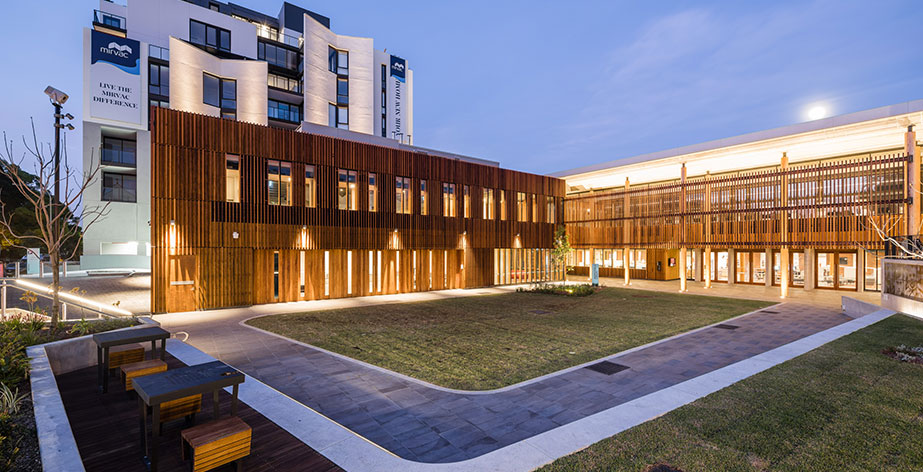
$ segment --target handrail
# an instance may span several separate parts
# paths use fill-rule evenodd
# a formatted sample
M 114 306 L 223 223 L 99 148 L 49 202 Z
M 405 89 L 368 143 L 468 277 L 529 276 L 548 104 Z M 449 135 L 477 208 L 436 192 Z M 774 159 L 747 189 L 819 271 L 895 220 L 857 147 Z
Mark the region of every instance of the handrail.
M 134 316 L 132 312 L 113 306 L 109 306 L 67 292 L 59 291 L 58 295 L 62 303 L 61 319 L 66 321 L 68 304 L 96 314 L 100 318 L 113 318 Z M 23 292 L 31 292 L 47 300 L 53 300 L 51 288 L 20 279 L 2 279 L 0 283 L 0 318 L 6 318 L 7 306 L 7 293 L 10 288 L 19 290 Z

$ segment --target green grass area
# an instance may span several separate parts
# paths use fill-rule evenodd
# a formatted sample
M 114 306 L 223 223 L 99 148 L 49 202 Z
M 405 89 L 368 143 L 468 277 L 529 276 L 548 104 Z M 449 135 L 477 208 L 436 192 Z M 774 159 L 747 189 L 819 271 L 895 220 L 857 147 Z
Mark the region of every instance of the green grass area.
M 579 364 L 767 306 L 767 302 L 605 287 L 592 296 L 574 297 L 534 293 L 515 293 L 449 298 L 441 300 L 393 304 L 262 317 L 247 321 L 250 325 L 442 386 L 459 389 L 480 390 L 499 388 Z
M 898 362 L 880 353 L 883 348 L 903 343 L 909 346 L 923 345 L 923 322 L 903 315 L 896 315 L 873 325 L 618 435 L 599 442 L 582 451 L 558 460 L 541 471 L 642 471 L 650 464 L 665 463 L 684 471 L 898 471 L 923 470 L 923 366 Z

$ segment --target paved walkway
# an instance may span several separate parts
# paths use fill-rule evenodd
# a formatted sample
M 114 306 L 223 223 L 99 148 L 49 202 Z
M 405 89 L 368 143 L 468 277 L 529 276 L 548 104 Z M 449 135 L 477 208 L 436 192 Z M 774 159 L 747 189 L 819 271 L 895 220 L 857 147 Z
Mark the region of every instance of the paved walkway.
M 311 310 L 493 292 L 501 289 L 481 289 L 476 292 L 458 290 L 421 294 L 361 298 L 157 316 L 168 330 L 189 332 L 188 343 L 230 364 L 405 459 L 431 463 L 453 462 L 473 458 L 751 357 L 850 320 L 838 310 L 791 303 L 776 306 L 726 322 L 737 329 L 706 328 L 610 358 L 629 369 L 610 375 L 579 367 L 493 392 L 455 392 L 435 387 L 241 325 L 240 321 L 262 314 Z

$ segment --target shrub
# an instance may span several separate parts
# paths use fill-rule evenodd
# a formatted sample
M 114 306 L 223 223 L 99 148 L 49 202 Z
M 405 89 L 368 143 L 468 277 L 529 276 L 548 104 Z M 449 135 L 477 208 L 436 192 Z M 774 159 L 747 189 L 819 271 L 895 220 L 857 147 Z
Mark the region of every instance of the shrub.
M 544 282 L 536 282 L 527 287 L 521 287 L 517 288 L 517 292 L 528 293 L 537 293 L 568 296 L 575 296 L 579 297 L 591 295 L 597 291 L 597 287 L 594 287 L 590 284 L 555 284 Z
M 12 391 L 6 383 L 0 383 L 0 414 L 4 413 L 13 416 L 18 415 L 21 404 L 26 398 L 27 394 L 19 394 L 18 388 Z

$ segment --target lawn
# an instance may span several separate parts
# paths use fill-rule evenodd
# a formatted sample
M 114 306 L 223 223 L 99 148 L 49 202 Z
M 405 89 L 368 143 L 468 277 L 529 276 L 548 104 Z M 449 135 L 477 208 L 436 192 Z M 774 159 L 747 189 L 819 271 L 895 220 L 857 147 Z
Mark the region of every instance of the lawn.
M 593 295 L 582 297 L 529 293 L 513 293 L 464 297 L 422 302 L 393 304 L 262 317 L 247 321 L 250 325 L 445 387 L 470 390 L 481 390 L 499 388 L 589 361 L 767 306 L 767 302 L 615 288 L 604 288 Z
M 923 470 L 923 366 L 899 362 L 880 354 L 883 348 L 903 343 L 912 346 L 923 345 L 923 321 L 902 315 L 896 315 L 878 323 L 611 438 L 599 442 L 582 451 L 558 460 L 541 470 L 545 472 L 598 470 L 638 472 L 655 463 L 665 463 L 684 471 L 898 471 Z

